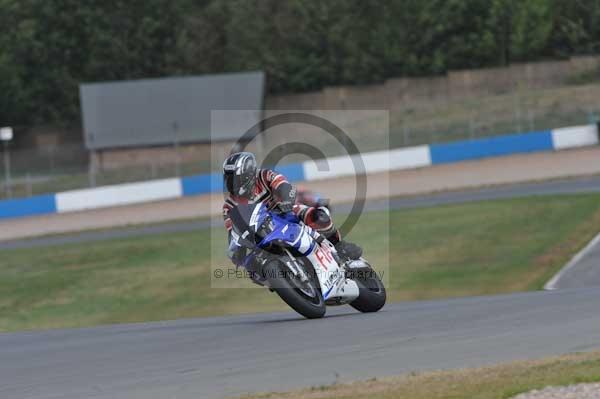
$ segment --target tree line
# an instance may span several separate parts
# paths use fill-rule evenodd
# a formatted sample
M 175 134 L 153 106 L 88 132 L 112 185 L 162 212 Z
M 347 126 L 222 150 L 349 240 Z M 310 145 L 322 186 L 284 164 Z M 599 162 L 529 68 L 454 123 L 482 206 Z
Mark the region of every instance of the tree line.
M 572 55 L 596 53 L 600 48 L 600 0 L 215 0 L 0 0 L 0 125 L 75 124 L 80 119 L 78 83 L 85 82 L 255 70 L 266 70 L 268 78 L 268 92 L 275 93 L 316 90 L 329 85 L 375 83 L 391 77 L 436 75 L 453 69 L 501 66 L 512 62 L 566 58 Z

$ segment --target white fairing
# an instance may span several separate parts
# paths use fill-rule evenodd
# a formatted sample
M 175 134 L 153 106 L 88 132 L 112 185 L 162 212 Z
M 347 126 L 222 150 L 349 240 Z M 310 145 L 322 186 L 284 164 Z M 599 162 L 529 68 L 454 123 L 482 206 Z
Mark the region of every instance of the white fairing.
M 310 247 L 314 240 L 313 239 L 308 233 L 306 230 L 305 226 L 303 226 L 302 231 L 302 233 L 299 238 L 300 240 L 299 246 L 298 250 L 302 253 L 306 253 L 310 248 Z
M 305 255 L 314 268 L 318 277 L 322 294 L 325 301 L 334 299 L 340 303 L 348 303 L 359 297 L 359 290 L 357 285 L 354 281 L 345 278 L 345 272 L 338 264 L 333 255 L 335 250 L 330 242 L 326 240 L 320 245 L 315 245 L 312 251 Z

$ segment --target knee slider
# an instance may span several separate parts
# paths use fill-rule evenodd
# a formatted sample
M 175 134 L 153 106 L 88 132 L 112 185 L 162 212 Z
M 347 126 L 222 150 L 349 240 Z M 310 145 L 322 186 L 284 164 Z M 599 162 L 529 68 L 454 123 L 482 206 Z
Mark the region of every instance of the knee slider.
M 314 223 L 318 225 L 323 227 L 328 226 L 331 222 L 331 217 L 328 209 L 324 207 L 317 207 L 319 208 L 315 208 L 315 210 L 313 213 L 313 219 Z

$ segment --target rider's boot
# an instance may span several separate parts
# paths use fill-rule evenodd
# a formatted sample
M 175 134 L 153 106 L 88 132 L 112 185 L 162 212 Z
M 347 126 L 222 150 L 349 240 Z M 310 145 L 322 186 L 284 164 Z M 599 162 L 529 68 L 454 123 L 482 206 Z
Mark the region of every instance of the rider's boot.
M 359 259 L 362 255 L 362 248 L 355 244 L 344 240 L 340 240 L 337 244 L 334 245 L 340 257 L 348 259 L 353 260 Z
M 300 217 L 309 222 L 309 225 L 323 235 L 334 245 L 339 256 L 343 259 L 348 260 L 348 259 L 353 260 L 359 259 L 362 255 L 362 249 L 357 245 L 341 239 L 341 235 L 335 226 L 331 218 L 329 210 L 324 207 L 312 208 L 307 207 L 303 209 L 305 213 L 300 212 Z
M 361 257 L 363 252 L 362 248 L 355 244 L 345 240 L 341 239 L 341 234 L 336 229 L 335 233 L 330 235 L 328 239 L 334 246 L 339 255 L 342 259 L 346 259 L 355 260 Z

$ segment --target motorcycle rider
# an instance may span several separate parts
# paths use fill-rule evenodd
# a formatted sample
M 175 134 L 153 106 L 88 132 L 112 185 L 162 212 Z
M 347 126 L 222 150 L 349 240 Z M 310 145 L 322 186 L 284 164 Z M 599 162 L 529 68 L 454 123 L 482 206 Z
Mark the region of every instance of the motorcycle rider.
M 270 208 L 274 208 L 284 213 L 292 211 L 306 224 L 327 238 L 333 244 L 341 257 L 349 259 L 359 259 L 362 255 L 362 249 L 355 244 L 342 240 L 340 233 L 334 225 L 328 209 L 323 206 L 318 207 L 296 204 L 296 188 L 290 184 L 284 176 L 272 170 L 258 168 L 255 156 L 249 152 L 239 152 L 230 155 L 223 164 L 224 185 L 226 198 L 223 207 L 223 214 L 225 226 L 228 232 L 228 237 L 230 244 L 232 237 L 231 231 L 233 226 L 228 213 L 239 203 L 256 203 L 263 202 Z M 229 255 L 236 265 L 240 265 L 245 255 L 245 248 L 239 247 Z

